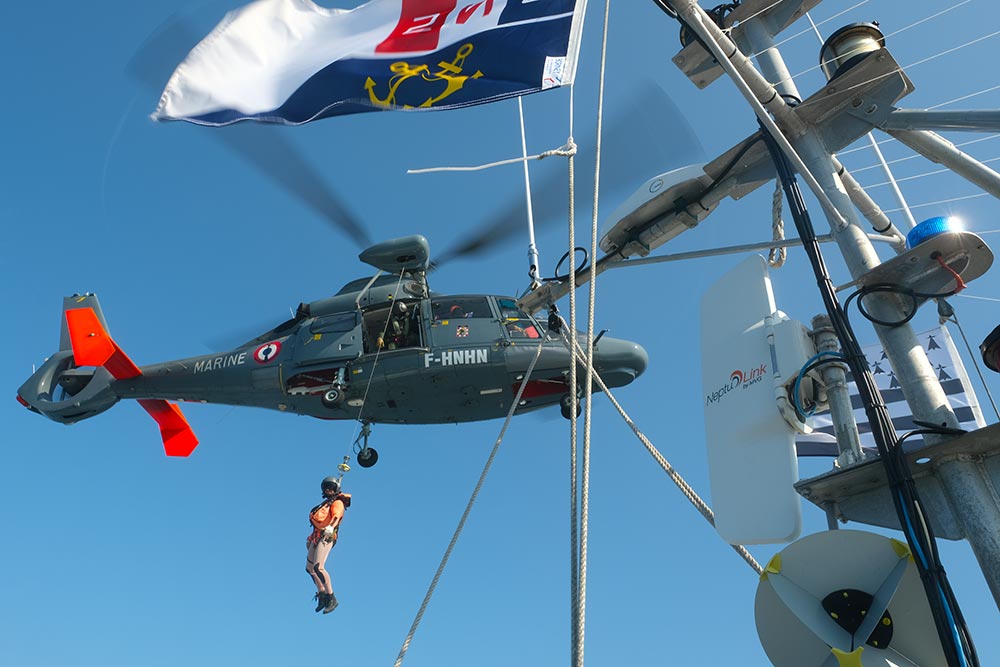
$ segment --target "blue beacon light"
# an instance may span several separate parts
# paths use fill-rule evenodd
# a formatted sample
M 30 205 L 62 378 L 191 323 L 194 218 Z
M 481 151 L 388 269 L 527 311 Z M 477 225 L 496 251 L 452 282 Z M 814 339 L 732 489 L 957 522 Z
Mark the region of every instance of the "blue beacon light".
M 906 248 L 911 249 L 932 238 L 944 233 L 961 230 L 959 222 L 956 218 L 943 216 L 939 216 L 925 220 L 918 224 L 906 234 Z

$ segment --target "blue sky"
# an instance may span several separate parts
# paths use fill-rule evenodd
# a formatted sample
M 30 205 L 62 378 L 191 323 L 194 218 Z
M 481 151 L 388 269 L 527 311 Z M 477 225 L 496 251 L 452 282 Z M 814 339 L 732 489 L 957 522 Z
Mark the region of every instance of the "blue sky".
M 99 417 L 66 428 L 29 413 L 13 400 L 14 391 L 57 346 L 61 298 L 75 292 L 98 292 L 113 336 L 138 365 L 209 353 L 283 320 L 297 303 L 325 297 L 371 270 L 356 260 L 359 246 L 227 149 L 208 128 L 148 121 L 158 95 L 129 78 L 125 66 L 151 33 L 178 12 L 205 34 L 235 2 L 106 2 L 98 3 L 7 3 L 2 7 L 4 82 L 0 211 L 7 239 L 0 249 L 0 270 L 8 285 L 8 351 L 0 363 L 9 398 L 0 405 L 5 460 L 0 469 L 0 523 L 3 527 L 0 661 L 20 665 L 266 665 L 328 660 L 357 665 L 392 664 L 493 444 L 502 422 L 418 427 L 375 426 L 376 468 L 352 470 L 345 483 L 355 500 L 329 564 L 341 606 L 331 618 L 311 613 L 312 586 L 303 568 L 308 508 L 317 500 L 319 483 L 350 451 L 355 425 L 224 406 L 184 406 L 202 445 L 188 460 L 166 460 L 154 425 L 138 406 L 125 402 Z M 677 491 L 602 397 L 594 397 L 586 657 L 591 664 L 769 664 L 753 628 L 756 577 Z M 515 419 L 404 664 L 558 664 L 569 660 L 569 476 L 567 423 L 554 410 Z M 520 153 L 516 103 L 435 114 L 366 114 L 276 130 L 296 146 L 379 240 L 421 232 L 440 253 L 523 196 L 523 172 L 516 166 L 472 174 L 405 175 L 408 168 L 485 163 Z M 710 500 L 704 443 L 698 321 L 701 297 L 710 282 L 742 258 L 730 256 L 606 273 L 598 282 L 597 327 L 643 344 L 651 356 L 647 374 L 617 394 L 634 419 L 697 491 Z M 672 98 L 657 136 L 610 136 L 604 181 L 634 184 L 681 164 L 716 156 L 757 128 L 749 110 L 727 79 L 699 92 L 669 61 L 677 50 L 677 27 L 650 2 L 618 2 L 612 7 L 607 67 L 609 115 L 654 104 L 638 91 L 651 79 Z M 975 0 L 922 24 L 942 8 L 938 3 L 870 0 L 823 25 L 825 35 L 850 22 L 877 19 L 917 90 L 899 105 L 921 109 L 987 91 L 943 108 L 1000 108 L 989 64 L 996 58 L 998 9 L 987 0 Z M 996 199 L 975 196 L 976 188 L 919 157 L 893 165 L 916 217 L 957 214 L 991 243 L 999 226 Z M 516 294 L 526 286 L 526 235 L 520 232 L 484 256 L 453 261 L 432 276 L 433 290 Z M 941 554 L 985 665 L 1000 662 L 997 608 L 967 544 L 941 541 Z M 675 252 L 766 240 L 770 234 L 770 187 L 737 202 L 726 200 L 706 222 L 660 251 Z M 791 250 L 787 266 L 771 273 L 779 308 L 805 323 L 823 309 L 801 250 Z M 563 89 L 525 99 L 529 152 L 558 147 L 567 137 L 568 94 Z M 592 0 L 576 95 L 576 142 L 591 145 L 602 2 Z M 951 301 L 975 346 L 998 322 L 996 269 Z M 799 21 L 781 47 L 803 95 L 820 87 L 817 37 Z M 868 149 L 842 156 L 885 210 L 898 208 Z M 553 223 L 537 232 L 544 275 L 550 275 L 566 244 L 564 227 Z M 591 194 L 579 185 L 578 241 L 589 238 Z M 1000 157 L 997 141 L 988 139 L 966 148 L 982 161 Z M 824 515 L 806 503 L 804 534 L 825 529 Z M 818 23 L 854 5 L 827 1 L 812 13 Z M 631 189 L 602 192 L 601 214 L 608 214 Z M 825 245 L 835 284 L 849 281 L 842 261 Z M 565 183 L 554 179 L 537 196 L 565 197 Z M 830 461 L 803 461 L 802 475 L 821 474 Z M 881 147 L 891 161 L 911 154 L 893 141 Z M 926 308 L 914 321 L 917 331 L 937 325 Z M 762 563 L 781 548 L 774 545 L 750 549 Z M 997 421 L 969 364 L 989 424 Z M 875 334 L 855 316 L 859 339 L 870 344 Z M 818 207 L 807 194 L 818 229 L 826 228 Z

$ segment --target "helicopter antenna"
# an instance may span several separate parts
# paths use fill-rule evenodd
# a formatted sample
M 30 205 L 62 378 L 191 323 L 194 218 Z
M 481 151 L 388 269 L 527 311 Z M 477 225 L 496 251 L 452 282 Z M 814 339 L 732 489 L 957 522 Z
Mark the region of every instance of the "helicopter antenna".
M 518 105 L 523 161 L 523 166 L 525 182 L 527 215 L 529 238 L 528 252 L 529 266 L 530 289 L 534 290 L 541 285 L 538 273 L 539 255 L 535 242 L 533 213 L 528 162 L 525 133 L 525 127 L 522 98 L 518 96 Z
M 360 292 L 359 292 L 355 302 L 356 308 L 361 309 L 360 302 L 361 298 L 363 297 L 382 273 L 381 268 L 369 281 Z

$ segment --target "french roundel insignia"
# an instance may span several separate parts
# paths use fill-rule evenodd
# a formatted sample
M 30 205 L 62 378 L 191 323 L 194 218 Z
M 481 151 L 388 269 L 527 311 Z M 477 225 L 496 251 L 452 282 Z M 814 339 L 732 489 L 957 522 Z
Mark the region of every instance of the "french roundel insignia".
M 273 341 L 262 345 L 257 348 L 254 353 L 254 358 L 258 363 L 263 364 L 268 363 L 277 357 L 280 352 L 281 344 L 279 341 Z

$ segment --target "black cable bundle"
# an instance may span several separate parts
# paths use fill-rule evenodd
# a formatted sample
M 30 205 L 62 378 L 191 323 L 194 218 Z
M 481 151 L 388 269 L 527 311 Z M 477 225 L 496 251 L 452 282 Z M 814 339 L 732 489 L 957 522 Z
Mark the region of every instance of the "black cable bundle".
M 775 165 L 799 235 L 811 264 L 828 314 L 841 344 L 845 359 L 854 377 L 887 476 L 897 515 L 919 571 L 948 663 L 952 667 L 979 666 L 972 640 L 939 558 L 935 539 L 924 512 L 889 414 L 845 313 L 837 299 L 834 286 L 827 271 L 814 230 L 788 159 L 769 132 L 761 125 L 763 136 Z

